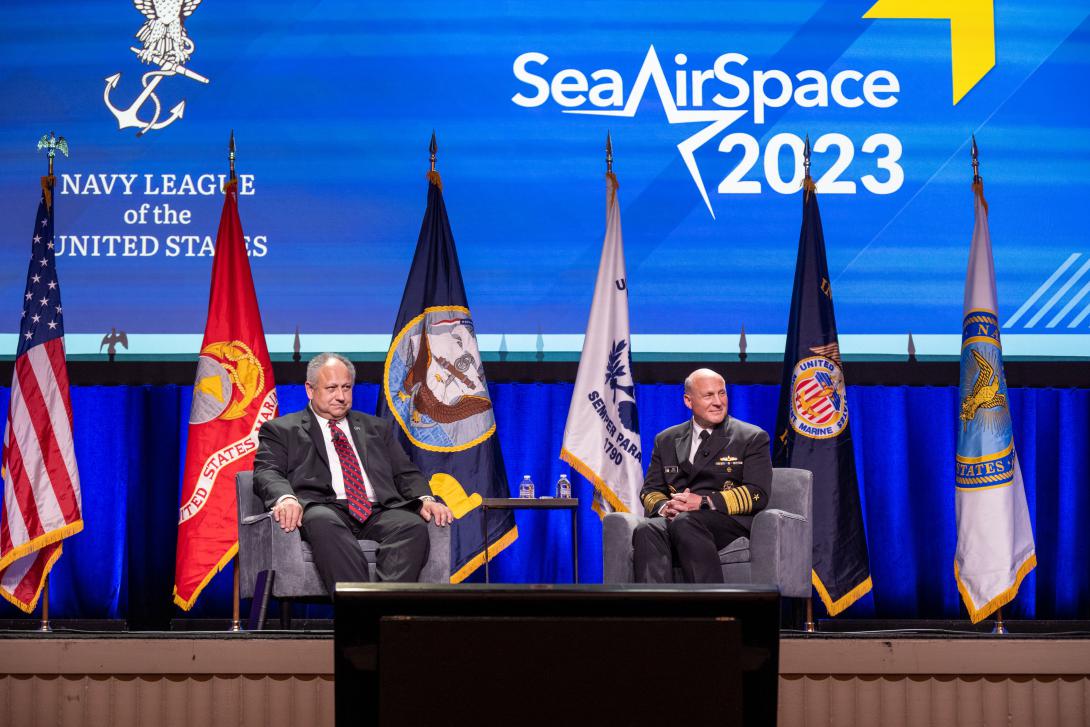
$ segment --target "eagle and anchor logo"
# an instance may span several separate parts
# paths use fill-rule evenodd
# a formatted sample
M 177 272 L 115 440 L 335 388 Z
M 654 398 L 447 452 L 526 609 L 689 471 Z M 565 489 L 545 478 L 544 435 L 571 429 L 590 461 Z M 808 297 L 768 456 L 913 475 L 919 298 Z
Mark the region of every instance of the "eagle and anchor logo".
M 250 348 L 245 343 L 236 340 L 215 342 L 204 347 L 199 356 L 190 420 L 190 424 L 202 424 L 216 419 L 233 420 L 245 416 L 250 405 L 256 397 L 265 393 L 265 373 L 260 361 Z
M 457 305 L 426 308 L 424 313 L 412 319 L 395 337 L 386 361 L 384 392 L 395 418 L 414 445 L 430 451 L 449 452 L 471 448 L 490 437 L 495 432 L 495 419 L 469 309 Z
M 195 45 L 186 30 L 184 22 L 195 10 L 202 0 L 132 0 L 135 7 L 147 19 L 134 36 L 143 43 L 143 48 L 129 47 L 142 63 L 157 65 L 159 69 L 144 73 L 141 80 L 143 90 L 128 106 L 120 107 L 113 103 L 110 96 L 118 87 L 122 73 L 118 72 L 106 78 L 103 99 L 106 106 L 116 119 L 119 129 L 138 128 L 137 137 L 150 131 L 162 129 L 183 117 L 186 103 L 183 98 L 164 115 L 163 105 L 155 91 L 163 79 L 179 75 L 207 85 L 210 80 L 185 66 L 195 49 Z M 151 105 L 150 114 L 141 115 L 142 108 Z

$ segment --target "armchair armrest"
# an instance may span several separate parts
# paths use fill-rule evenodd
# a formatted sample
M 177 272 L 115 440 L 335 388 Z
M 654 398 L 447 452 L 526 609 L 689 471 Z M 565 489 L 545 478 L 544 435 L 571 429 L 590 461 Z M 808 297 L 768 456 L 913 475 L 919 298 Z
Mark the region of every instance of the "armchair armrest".
M 633 535 L 636 528 L 645 518 L 631 513 L 609 513 L 603 520 L 603 583 L 633 583 L 635 578 L 633 560 Z
M 751 555 L 752 583 L 777 585 L 784 597 L 808 597 L 811 593 L 812 543 L 812 524 L 801 516 L 778 509 L 766 509 L 756 515 L 752 524 L 750 541 Z
M 273 595 L 278 597 L 295 595 L 302 592 L 304 577 L 304 565 L 301 534 L 298 529 L 290 533 L 285 532 L 267 512 L 243 518 L 239 528 L 240 568 L 240 597 L 249 598 L 253 596 L 255 582 L 258 573 L 265 570 L 277 571 L 273 587 Z
M 432 522 L 428 523 L 429 545 L 429 555 L 419 577 L 419 582 L 426 583 L 449 583 L 451 572 L 451 538 L 452 526 L 441 527 Z

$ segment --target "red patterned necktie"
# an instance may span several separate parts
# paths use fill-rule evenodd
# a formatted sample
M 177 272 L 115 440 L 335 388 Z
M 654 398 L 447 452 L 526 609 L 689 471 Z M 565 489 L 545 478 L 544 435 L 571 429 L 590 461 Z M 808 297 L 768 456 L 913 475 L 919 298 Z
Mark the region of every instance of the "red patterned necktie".
M 362 524 L 370 515 L 372 511 L 372 506 L 367 496 L 360 464 L 347 438 L 334 421 L 330 420 L 329 424 L 332 435 L 332 440 L 340 462 L 350 512 Z

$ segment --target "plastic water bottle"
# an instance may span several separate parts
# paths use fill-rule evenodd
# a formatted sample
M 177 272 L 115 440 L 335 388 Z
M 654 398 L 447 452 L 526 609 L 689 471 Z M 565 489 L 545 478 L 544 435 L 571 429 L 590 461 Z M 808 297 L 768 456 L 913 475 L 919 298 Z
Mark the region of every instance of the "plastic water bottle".
M 535 496 L 535 487 L 530 475 L 524 475 L 519 487 L 519 498 L 526 498 L 533 499 Z
M 562 499 L 570 499 L 572 496 L 572 485 L 566 473 L 562 473 L 559 478 L 556 485 L 556 497 Z

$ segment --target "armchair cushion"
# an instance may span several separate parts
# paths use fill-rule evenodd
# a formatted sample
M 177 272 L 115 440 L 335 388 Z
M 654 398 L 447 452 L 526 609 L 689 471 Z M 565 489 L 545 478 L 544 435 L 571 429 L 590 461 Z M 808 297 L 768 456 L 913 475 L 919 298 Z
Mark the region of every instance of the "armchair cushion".
M 299 530 L 288 533 L 283 530 L 252 491 L 252 471 L 238 473 L 236 480 L 239 520 L 239 540 L 240 598 L 253 597 L 258 572 L 275 570 L 272 595 L 279 598 L 300 598 L 329 597 L 314 564 L 310 545 L 303 540 Z M 450 578 L 450 549 L 451 527 L 440 527 L 431 523 L 428 528 L 430 544 L 429 556 L 420 575 L 420 582 L 447 583 Z M 376 541 L 360 540 L 359 544 L 368 563 L 372 578 L 374 578 Z
M 725 583 L 769 584 L 776 586 L 783 596 L 808 597 L 811 592 L 812 546 L 812 475 L 809 471 L 791 468 L 774 468 L 769 506 L 754 517 L 749 537 L 738 538 L 719 551 Z M 629 513 L 611 513 L 603 519 L 604 583 L 630 583 L 634 581 L 632 537 L 638 524 L 644 520 L 641 516 Z M 675 580 L 681 576 L 675 568 Z

